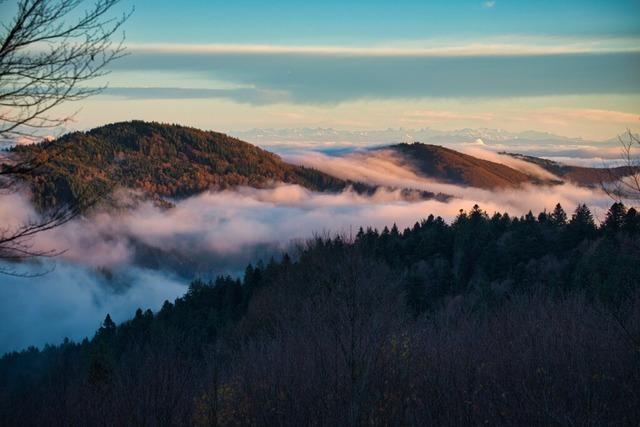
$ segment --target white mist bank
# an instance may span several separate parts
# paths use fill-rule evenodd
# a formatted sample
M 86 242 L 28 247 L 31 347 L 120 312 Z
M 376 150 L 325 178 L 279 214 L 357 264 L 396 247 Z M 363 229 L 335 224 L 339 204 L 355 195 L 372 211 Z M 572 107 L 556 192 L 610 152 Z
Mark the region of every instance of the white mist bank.
M 524 185 L 518 188 L 488 190 L 445 183 L 423 177 L 414 172 L 405 160 L 388 150 L 376 151 L 359 151 L 340 156 L 330 156 L 317 152 L 305 152 L 291 153 L 283 157 L 289 162 L 313 168 L 346 179 L 400 188 L 411 188 L 452 195 L 453 199 L 447 203 L 434 204 L 431 212 L 449 219 L 458 213 L 461 208 L 467 210 L 476 203 L 488 212 L 507 212 L 512 215 L 524 215 L 530 210 L 536 213 L 545 210 L 552 210 L 556 203 L 560 203 L 569 211 L 579 204 L 585 203 L 593 209 L 596 218 L 613 202 L 604 192 L 567 183 L 550 186 Z M 537 177 L 558 180 L 556 176 L 533 164 L 479 148 L 467 147 L 464 151 L 474 156 L 501 163 Z

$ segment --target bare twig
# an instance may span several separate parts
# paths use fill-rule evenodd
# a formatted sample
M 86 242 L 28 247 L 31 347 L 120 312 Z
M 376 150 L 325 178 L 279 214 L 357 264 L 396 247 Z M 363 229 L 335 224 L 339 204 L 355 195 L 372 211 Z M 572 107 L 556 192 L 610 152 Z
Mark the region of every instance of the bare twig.
M 621 168 L 608 169 L 609 178 L 606 183 L 601 179 L 601 187 L 611 198 L 617 202 L 626 202 L 631 205 L 640 201 L 640 154 L 637 153 L 640 148 L 640 138 L 629 129 L 626 133 L 618 137 L 621 147 L 621 162 L 625 173 L 621 174 L 613 171 Z
M 77 101 L 100 92 L 105 86 L 87 86 L 87 82 L 107 74 L 107 65 L 124 55 L 124 34 L 118 43 L 112 40 L 132 11 L 114 17 L 110 14 L 121 0 L 97 0 L 83 11 L 84 0 L 18 0 L 16 14 L 12 20 L 0 24 L 0 138 L 7 139 L 26 137 L 37 140 L 37 130 L 55 128 L 65 125 L 73 116 L 54 114 L 55 108 L 68 101 Z M 41 250 L 34 247 L 32 237 L 67 223 L 95 204 L 107 191 L 98 194 L 90 194 L 86 191 L 70 206 L 59 207 L 43 215 L 37 220 L 13 227 L 0 227 L 0 259 L 14 262 L 30 258 L 56 256 L 65 250 Z M 11 156 L 0 157 L 0 193 L 18 192 L 16 184 L 38 175 L 70 146 L 52 144 L 29 155 L 13 151 Z M 0 269 L 0 273 L 15 274 L 12 270 Z

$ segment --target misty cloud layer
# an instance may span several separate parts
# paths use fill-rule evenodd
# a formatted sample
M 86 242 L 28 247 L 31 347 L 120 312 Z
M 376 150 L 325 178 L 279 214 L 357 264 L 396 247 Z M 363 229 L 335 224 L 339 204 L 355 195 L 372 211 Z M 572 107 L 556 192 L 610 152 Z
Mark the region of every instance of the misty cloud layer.
M 165 272 L 130 267 L 122 271 L 118 279 L 127 285 L 120 289 L 113 279 L 108 279 L 94 269 L 60 259 L 54 262 L 50 261 L 31 266 L 34 271 L 51 271 L 42 277 L 28 278 L 3 276 L 0 281 L 0 352 L 23 349 L 31 345 L 40 346 L 46 343 L 59 343 L 65 336 L 78 341 L 88 335 L 89 339 L 109 312 L 117 323 L 129 319 L 138 307 L 159 309 L 163 301 L 167 299 L 172 300 L 185 292 L 184 280 L 173 277 Z
M 66 336 L 76 339 L 92 334 L 108 312 L 119 322 L 128 319 L 138 307 L 158 310 L 165 299 L 171 300 L 183 294 L 190 279 L 197 277 L 212 278 L 219 274 L 240 274 L 248 263 L 290 250 L 295 243 L 318 234 L 337 234 L 354 235 L 360 226 L 381 228 L 396 223 L 400 228 L 409 227 L 432 212 L 451 221 L 461 209 L 469 209 L 476 203 L 489 212 L 506 211 L 513 215 L 550 210 L 558 201 L 569 211 L 579 203 L 587 203 L 600 219 L 611 201 L 604 193 L 568 184 L 546 187 L 527 186 L 516 190 L 491 191 L 440 183 L 421 177 L 387 151 L 356 151 L 339 157 L 313 152 L 299 152 L 285 156 L 288 161 L 314 167 L 344 178 L 401 188 L 407 187 L 454 195 L 448 203 L 435 200 L 408 202 L 401 197 L 400 192 L 382 189 L 368 197 L 348 190 L 338 194 L 315 193 L 294 185 L 281 185 L 271 189 L 240 188 L 216 193 L 205 193 L 177 202 L 172 209 L 164 210 L 146 202 L 129 212 L 98 212 L 41 235 L 33 242 L 36 248 L 67 250 L 59 257 L 10 268 L 24 272 L 51 272 L 35 278 L 0 277 L 0 352 L 59 341 Z M 35 218 L 36 214 L 26 198 L 18 195 L 4 196 L 0 206 L 0 222 L 9 226 Z M 504 162 L 533 174 L 549 175 L 545 171 L 516 159 L 507 158 L 481 147 L 467 146 L 468 153 L 494 161 Z

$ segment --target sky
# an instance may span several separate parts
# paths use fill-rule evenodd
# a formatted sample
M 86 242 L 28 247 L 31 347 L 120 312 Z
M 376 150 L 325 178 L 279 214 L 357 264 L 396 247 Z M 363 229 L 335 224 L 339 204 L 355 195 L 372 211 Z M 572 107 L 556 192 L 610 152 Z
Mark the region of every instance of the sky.
M 516 132 L 530 129 L 595 140 L 609 139 L 629 129 L 640 130 L 640 0 L 596 1 L 476 1 L 284 1 L 208 1 L 122 0 L 116 13 L 136 9 L 124 26 L 129 55 L 112 64 L 111 74 L 95 84 L 107 83 L 110 87 L 100 96 L 65 106 L 63 112 L 78 112 L 70 128 L 84 129 L 115 121 L 138 119 L 184 124 L 227 132 L 255 128 L 326 127 L 349 130 L 428 127 L 445 130 L 464 128 L 498 128 Z M 9 11 L 11 1 L 0 6 Z

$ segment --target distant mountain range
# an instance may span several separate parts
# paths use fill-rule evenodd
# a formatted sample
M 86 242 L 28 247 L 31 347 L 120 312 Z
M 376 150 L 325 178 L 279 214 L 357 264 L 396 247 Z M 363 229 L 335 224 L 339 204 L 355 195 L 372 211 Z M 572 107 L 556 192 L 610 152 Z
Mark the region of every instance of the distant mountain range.
M 387 144 L 418 141 L 432 144 L 467 143 L 481 140 L 488 143 L 519 144 L 533 143 L 538 144 L 589 144 L 595 142 L 577 138 L 571 138 L 544 132 L 531 131 L 519 132 L 510 132 L 505 130 L 484 128 L 476 129 L 467 128 L 449 131 L 442 131 L 429 128 L 413 129 L 393 129 L 366 131 L 353 131 L 337 130 L 330 128 L 294 128 L 290 129 L 253 129 L 246 131 L 229 132 L 238 138 L 260 145 L 277 145 L 298 144 L 303 142 L 367 144 Z M 617 143 L 617 139 L 613 138 L 606 141 L 598 141 L 599 145 Z
M 107 125 L 85 132 L 70 133 L 56 140 L 30 145 L 18 145 L 11 150 L 17 155 L 37 155 L 55 153 L 38 174 L 28 178 L 37 207 L 44 209 L 75 201 L 82 194 L 125 188 L 138 190 L 159 201 L 187 197 L 208 190 L 221 190 L 238 186 L 268 188 L 279 182 L 299 185 L 310 190 L 324 192 L 338 192 L 350 187 L 361 193 L 372 194 L 379 186 L 345 180 L 317 170 L 288 163 L 275 154 L 228 135 L 176 125 L 132 121 Z M 543 180 L 528 173 L 503 164 L 478 158 L 436 145 L 417 143 L 401 143 L 382 147 L 393 151 L 405 161 L 403 165 L 418 174 L 437 181 L 486 189 L 516 187 L 525 183 L 553 185 L 568 180 L 584 185 L 592 186 L 630 171 L 619 168 L 610 172 L 602 169 L 573 167 L 534 157 L 512 154 L 512 156 L 537 165 L 557 176 L 557 180 Z M 438 197 L 445 200 L 450 196 L 414 189 L 402 189 L 402 195 L 409 199 Z M 543 138 L 544 134 L 530 134 L 530 138 Z M 474 138 L 479 134 L 469 131 L 468 138 Z

